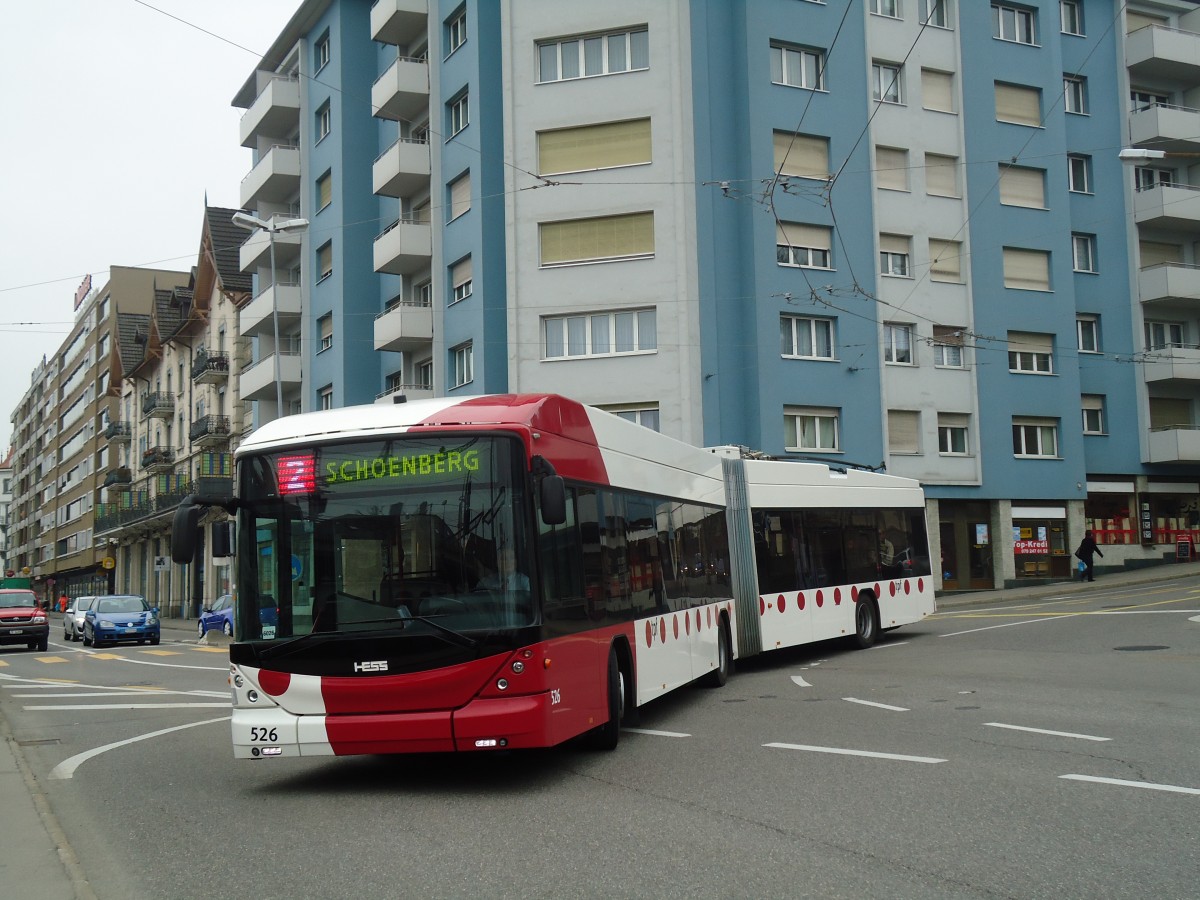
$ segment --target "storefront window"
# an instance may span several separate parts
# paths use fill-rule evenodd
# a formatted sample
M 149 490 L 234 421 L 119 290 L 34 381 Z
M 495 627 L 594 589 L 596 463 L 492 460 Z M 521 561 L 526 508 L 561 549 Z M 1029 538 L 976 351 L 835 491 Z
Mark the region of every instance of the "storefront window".
M 1092 530 L 1097 544 L 1134 544 L 1139 542 L 1136 518 L 1131 515 L 1129 496 L 1124 494 L 1089 496 L 1085 504 L 1085 528 Z

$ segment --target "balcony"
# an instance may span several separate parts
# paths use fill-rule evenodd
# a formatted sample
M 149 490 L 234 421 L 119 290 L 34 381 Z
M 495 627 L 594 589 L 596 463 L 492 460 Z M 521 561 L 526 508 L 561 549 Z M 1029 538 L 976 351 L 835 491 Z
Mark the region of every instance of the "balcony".
M 1175 29 L 1164 26 L 1155 25 L 1144 27 L 1126 35 L 1126 64 L 1130 70 L 1131 77 L 1139 81 L 1164 80 L 1170 83 L 1188 82 L 1194 84 L 1200 80 L 1200 34 Z
M 1178 381 L 1195 383 L 1200 381 L 1200 346 L 1192 345 L 1168 345 L 1145 352 L 1144 375 L 1146 382 Z
M 192 363 L 191 374 L 193 382 L 197 384 L 215 384 L 225 382 L 228 377 L 230 365 L 230 355 L 226 352 L 202 350 L 196 356 Z
M 131 470 L 127 467 L 121 467 L 108 471 L 101 487 L 123 486 L 127 487 L 132 484 L 132 475 Z
M 1134 201 L 1135 222 L 1139 225 L 1175 230 L 1200 231 L 1200 188 L 1178 184 L 1158 184 L 1150 188 L 1136 191 Z
M 104 432 L 105 439 L 114 443 L 128 443 L 131 439 L 131 434 L 132 428 L 129 422 L 114 421 L 109 423 Z
M 432 228 L 428 222 L 410 218 L 395 221 L 375 239 L 373 249 L 374 270 L 381 273 L 410 275 L 430 265 L 432 254 Z
M 1138 283 L 1139 297 L 1143 304 L 1175 301 L 1194 304 L 1200 296 L 1200 266 L 1177 263 L 1164 263 L 1141 269 L 1138 274 Z
M 429 185 L 431 172 L 429 144 L 424 140 L 416 141 L 405 138 L 396 141 L 375 160 L 372 170 L 373 192 L 378 195 L 393 197 L 406 197 Z
M 389 404 L 399 402 L 411 402 L 433 398 L 434 394 L 432 386 L 424 384 L 399 384 L 378 394 L 374 403 L 379 404 Z
M 295 131 L 299 123 L 300 97 L 299 81 L 296 77 L 277 75 L 270 80 L 241 118 L 239 129 L 241 146 L 249 148 L 256 147 L 258 136 L 273 137 L 283 137 Z
M 1149 436 L 1149 463 L 1186 463 L 1193 464 L 1200 461 L 1200 427 L 1190 424 L 1180 424 L 1151 429 Z
M 242 271 L 247 271 L 261 265 L 268 265 L 270 261 L 271 242 L 269 233 L 262 230 L 254 230 L 247 238 L 240 248 L 239 263 Z M 304 238 L 304 232 L 279 232 L 274 236 L 276 268 L 285 268 L 295 263 L 299 258 Z
M 169 447 L 159 446 L 149 448 L 141 454 L 141 466 L 143 470 L 149 473 L 170 472 L 173 466 L 175 458 L 173 449 Z
M 298 322 L 302 312 L 301 291 L 298 283 L 279 282 L 265 288 L 248 304 L 239 311 L 239 331 L 242 336 L 253 336 L 263 334 L 272 334 L 274 330 L 272 312 L 278 315 L 281 328 L 292 327 Z
M 142 415 L 144 419 L 154 418 L 166 420 L 170 420 L 174 414 L 174 398 L 169 393 L 161 392 L 152 392 L 141 395 Z
M 207 415 L 196 420 L 189 429 L 189 439 L 194 445 L 204 448 L 210 448 L 227 444 L 231 434 L 231 422 L 228 416 Z
M 374 350 L 381 350 L 409 352 L 429 345 L 433 338 L 433 321 L 431 305 L 402 302 L 377 315 L 374 321 Z
M 275 354 L 269 354 L 249 368 L 242 371 L 240 378 L 240 395 L 243 400 L 274 400 L 276 396 L 275 379 Z M 301 356 L 297 353 L 282 352 L 279 356 L 280 379 L 284 393 L 299 388 L 302 382 L 302 371 Z
M 1155 104 L 1134 110 L 1130 118 L 1130 145 L 1171 152 L 1200 152 L 1200 110 L 1165 104 Z
M 381 43 L 405 46 L 409 44 L 426 30 L 428 15 L 428 0 L 378 0 L 371 8 L 370 23 L 372 39 Z
M 273 146 L 261 156 L 248 175 L 242 179 L 240 193 L 242 208 L 257 208 L 261 202 L 282 203 L 297 192 L 300 182 L 300 151 L 294 144 Z
M 423 118 L 429 104 L 429 84 L 428 65 L 425 59 L 400 57 L 372 84 L 371 101 L 375 116 L 380 118 L 409 121 L 418 118 Z

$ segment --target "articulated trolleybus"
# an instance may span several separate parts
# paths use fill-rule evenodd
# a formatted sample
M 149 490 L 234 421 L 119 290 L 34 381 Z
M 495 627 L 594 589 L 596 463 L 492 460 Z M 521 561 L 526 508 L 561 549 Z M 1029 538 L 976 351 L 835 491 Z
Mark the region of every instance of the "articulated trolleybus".
M 234 498 L 190 497 L 176 512 L 171 551 L 177 563 L 194 561 L 200 524 L 221 508 L 236 516 L 235 640 L 230 649 L 233 747 L 238 758 L 484 750 L 554 746 L 580 735 L 598 748 L 612 748 L 641 705 L 697 679 L 721 686 L 737 657 L 841 636 L 868 647 L 882 630 L 920 621 L 934 611 L 922 490 L 914 480 L 808 463 L 752 459 L 735 447 L 701 450 L 558 395 L 487 396 L 346 408 L 280 418 L 255 431 L 237 450 L 237 490 Z

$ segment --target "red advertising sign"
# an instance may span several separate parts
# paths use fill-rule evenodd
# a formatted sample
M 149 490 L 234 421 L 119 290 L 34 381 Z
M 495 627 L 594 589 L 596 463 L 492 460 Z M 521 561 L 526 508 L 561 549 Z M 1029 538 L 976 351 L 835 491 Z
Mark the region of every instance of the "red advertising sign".
M 84 278 L 75 295 L 74 306 L 74 310 L 78 311 L 82 303 L 92 288 L 92 277 L 89 272 Z
M 1029 554 L 1049 554 L 1049 540 L 1042 540 L 1026 539 L 1014 541 L 1014 552 L 1016 555 Z

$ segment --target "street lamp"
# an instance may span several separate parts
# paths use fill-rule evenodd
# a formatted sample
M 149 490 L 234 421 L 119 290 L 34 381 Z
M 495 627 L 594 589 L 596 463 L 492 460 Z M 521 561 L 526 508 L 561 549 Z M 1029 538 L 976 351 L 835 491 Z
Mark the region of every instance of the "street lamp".
M 251 231 L 261 230 L 268 234 L 272 288 L 272 311 L 274 342 L 274 362 L 273 371 L 276 391 L 277 407 L 276 417 L 283 417 L 283 406 L 280 364 L 280 339 L 277 307 L 278 303 L 277 272 L 275 262 L 275 234 L 280 233 L 298 233 L 306 229 L 309 224 L 308 220 L 300 217 L 280 220 L 273 218 L 270 222 L 264 221 L 243 211 L 236 211 L 232 217 L 232 223 L 241 228 Z
M 1122 162 L 1128 164 L 1137 164 L 1160 159 L 1185 158 L 1200 158 L 1200 152 L 1169 151 L 1135 148 L 1124 148 L 1119 153 L 1119 157 Z

